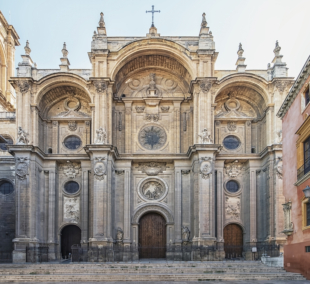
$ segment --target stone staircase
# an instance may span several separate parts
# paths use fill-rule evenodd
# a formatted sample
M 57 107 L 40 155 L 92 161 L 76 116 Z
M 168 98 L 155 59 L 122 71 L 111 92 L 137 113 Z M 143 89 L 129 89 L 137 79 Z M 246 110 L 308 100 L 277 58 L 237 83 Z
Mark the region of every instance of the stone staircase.
M 305 278 L 299 274 L 286 272 L 282 268 L 268 267 L 259 262 L 249 261 L 199 262 L 170 262 L 164 261 L 145 261 L 126 263 L 76 263 L 62 264 L 56 263 L 34 264 L 0 264 L 0 283 L 20 283 L 27 282 L 31 283 L 48 282 L 90 282 L 113 281 L 189 281 L 245 281 L 262 280 L 266 281 L 271 280 L 281 281 L 286 280 L 294 281 L 305 280 Z

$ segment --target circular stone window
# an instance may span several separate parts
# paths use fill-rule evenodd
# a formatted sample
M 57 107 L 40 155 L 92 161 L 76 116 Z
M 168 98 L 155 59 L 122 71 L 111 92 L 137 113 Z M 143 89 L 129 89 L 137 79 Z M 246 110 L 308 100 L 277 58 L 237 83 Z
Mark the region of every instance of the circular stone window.
M 13 186 L 10 182 L 6 181 L 0 181 L 0 193 L 6 195 L 10 194 L 14 191 L 14 187 Z
M 223 141 L 223 143 L 224 147 L 230 150 L 234 150 L 238 148 L 239 147 L 241 143 L 239 139 L 236 136 L 230 135 L 226 137 L 225 137 Z
M 67 182 L 64 186 L 65 191 L 70 194 L 74 194 L 78 192 L 79 190 L 79 184 L 77 182 L 73 181 L 68 181 L 70 182 Z
M 139 133 L 138 139 L 140 144 L 145 148 L 149 150 L 155 150 L 159 149 L 164 146 L 167 140 L 167 136 L 165 130 L 162 128 L 158 126 L 147 126 L 142 129 Z
M 227 191 L 231 193 L 235 193 L 239 191 L 240 188 L 238 182 L 235 181 L 235 180 L 231 180 L 226 183 L 226 187 Z
M 75 136 L 68 136 L 64 141 L 64 143 L 65 147 L 71 150 L 75 150 L 79 148 L 81 145 L 81 139 L 79 137 Z

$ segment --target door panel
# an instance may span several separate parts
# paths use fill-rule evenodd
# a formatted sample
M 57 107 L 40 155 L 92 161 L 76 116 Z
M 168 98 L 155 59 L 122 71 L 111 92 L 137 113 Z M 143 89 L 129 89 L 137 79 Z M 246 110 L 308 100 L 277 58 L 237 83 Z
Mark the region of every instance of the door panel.
M 239 225 L 235 224 L 229 224 L 231 225 L 227 225 L 224 229 L 224 243 L 225 257 L 228 258 L 237 258 L 242 257 L 243 245 L 243 233 L 242 229 Z
M 143 216 L 142 216 L 139 222 L 139 241 L 140 251 L 139 249 L 140 255 L 139 253 L 140 258 L 165 258 L 166 248 L 166 223 L 164 219 L 161 215 L 154 213 L 149 213 Z

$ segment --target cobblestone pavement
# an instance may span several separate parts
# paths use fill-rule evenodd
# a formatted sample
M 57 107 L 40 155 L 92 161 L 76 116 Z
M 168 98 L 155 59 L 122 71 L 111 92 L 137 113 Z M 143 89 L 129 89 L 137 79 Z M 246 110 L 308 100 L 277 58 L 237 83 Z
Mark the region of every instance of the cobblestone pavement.
M 310 284 L 310 281 L 304 280 L 306 281 L 299 281 L 293 280 L 295 281 L 199 281 L 199 283 L 218 284 L 226 283 L 227 284 Z M 117 282 L 113 281 L 111 282 L 57 282 L 59 283 L 51 282 L 40 282 L 40 284 L 64 284 L 62 283 L 71 284 L 77 284 L 75 283 L 82 284 L 89 284 L 93 283 L 100 284 L 121 284 L 125 283 L 146 284 L 191 284 L 195 282 L 170 282 L 164 281 L 160 282 L 146 281 L 139 282 L 133 281 L 129 281 Z M 30 283 L 20 282 L 20 284 L 33 284 L 35 283 Z

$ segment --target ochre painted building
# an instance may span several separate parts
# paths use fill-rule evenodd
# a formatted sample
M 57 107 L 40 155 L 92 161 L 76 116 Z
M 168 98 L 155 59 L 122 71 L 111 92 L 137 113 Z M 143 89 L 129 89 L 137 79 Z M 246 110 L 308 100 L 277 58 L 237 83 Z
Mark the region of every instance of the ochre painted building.
M 278 115 L 282 120 L 283 124 L 283 185 L 285 200 L 283 207 L 285 215 L 285 228 L 284 232 L 288 235 L 286 244 L 284 248 L 284 268 L 288 271 L 301 273 L 310 280 L 310 99 L 309 95 L 310 75 L 310 58 L 309 56 L 299 75 L 279 110 Z
M 14 243 L 13 262 L 25 262 L 27 248 L 35 248 L 44 244 L 49 247 L 49 259 L 53 260 L 68 256 L 72 244 L 78 244 L 92 260 L 90 248 L 106 246 L 140 246 L 134 257 L 149 257 L 146 247 L 154 247 L 158 252 L 157 257 L 167 257 L 167 246 L 193 245 L 213 248 L 213 260 L 228 257 L 241 257 L 252 258 L 252 247 L 262 248 L 266 245 L 282 245 L 285 241 L 282 204 L 285 202 L 282 183 L 282 122 L 276 115 L 293 80 L 286 75 L 288 69 L 282 59 L 278 42 L 274 49 L 274 59 L 265 70 L 246 70 L 244 51 L 240 43 L 235 70 L 216 70 L 216 60 L 219 55 L 215 48 L 214 38 L 203 14 L 199 36 L 161 36 L 153 25 L 145 37 L 108 37 L 102 13 L 97 31 L 93 35 L 89 57 L 92 69 L 70 69 L 67 46 L 63 45 L 60 69 L 40 69 L 32 62 L 30 45 L 28 41 L 17 69 L 17 75 L 9 80 L 16 92 L 16 114 L 2 131 L 10 131 L 12 144 L 3 150 L 0 171 L 0 209 L 10 198 L 17 203 L 5 211 L 9 219 L 0 219 L 1 227 L 11 233 L 2 235 L 8 244 Z M 193 259 L 200 259 L 193 253 L 188 256 Z M 13 251 L 9 244 L 5 249 Z

